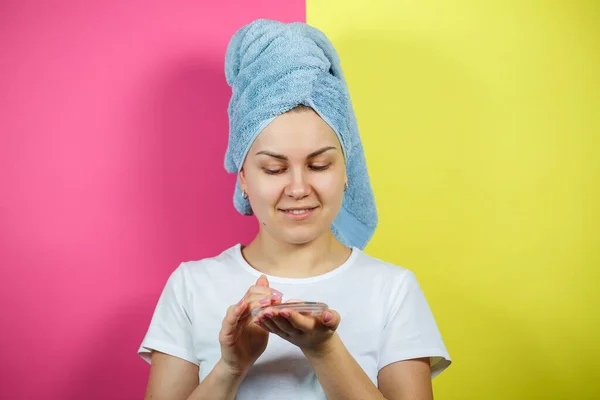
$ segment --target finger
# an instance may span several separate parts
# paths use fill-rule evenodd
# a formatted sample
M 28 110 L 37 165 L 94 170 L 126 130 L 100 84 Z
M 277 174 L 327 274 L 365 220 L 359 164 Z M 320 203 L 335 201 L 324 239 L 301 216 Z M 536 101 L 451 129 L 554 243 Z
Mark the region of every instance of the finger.
M 262 292 L 258 294 L 253 294 L 246 297 L 246 299 L 250 305 L 250 310 L 255 310 L 253 309 L 265 307 L 276 304 L 280 304 L 282 299 L 283 294 L 275 289 L 270 289 L 270 291 L 266 293 Z
M 341 320 L 341 317 L 337 311 L 329 309 L 330 310 L 325 310 L 321 315 L 321 323 L 326 326 L 332 330 L 336 330 Z
M 280 311 L 280 315 L 288 321 L 293 328 L 300 331 L 305 332 L 312 330 L 316 325 L 316 321 L 314 316 L 310 315 L 304 315 L 294 310 L 288 309 L 284 309 Z
M 255 312 L 255 310 L 260 310 L 258 311 L 265 309 L 270 306 L 276 304 L 269 298 L 264 298 L 266 299 L 261 299 L 258 301 L 253 301 L 253 302 L 249 304 L 249 311 L 251 312 Z
M 244 312 L 248 307 L 248 303 L 242 298 L 237 304 L 229 307 L 226 315 L 226 319 L 229 324 L 234 325 L 238 322 Z
M 274 323 L 273 318 L 274 318 L 273 314 L 268 311 L 263 314 L 263 315 L 260 319 L 261 324 L 268 330 L 272 333 L 274 333 L 282 337 L 283 338 L 287 338 L 289 335 L 285 332 L 284 332 Z
M 254 323 L 266 331 L 272 333 L 270 329 L 264 325 L 263 321 L 259 319 L 258 319 L 254 321 Z
M 290 321 L 282 316 L 275 312 L 273 316 L 269 318 L 272 322 L 279 330 L 284 332 L 288 336 L 296 336 L 300 335 L 304 333 L 304 331 L 298 329 L 293 326 Z
M 272 301 L 276 301 L 282 298 L 283 294 L 279 291 L 273 288 L 261 286 L 254 285 L 249 288 L 244 297 L 249 304 L 255 301 L 259 301 L 261 299 L 266 299 L 271 298 Z
M 246 296 L 264 296 L 272 294 L 275 290 L 269 287 L 256 285 L 251 285 L 248 289 L 245 295 Z
M 234 334 L 236 330 L 238 321 L 248 306 L 248 305 L 243 298 L 238 304 L 230 306 L 227 310 L 225 317 L 222 323 L 222 332 L 224 336 L 230 336 Z
M 249 289 L 247 293 L 244 296 L 244 298 L 249 305 L 251 309 L 263 305 L 270 304 L 270 299 L 272 298 L 273 294 L 271 290 L 267 288 L 261 288 L 260 290 L 256 290 L 256 286 Z
M 281 303 L 281 301 L 283 294 L 277 291 L 274 291 L 270 293 L 258 294 L 250 295 L 245 297 L 245 300 L 253 306 L 257 304 L 263 306 L 271 303 L 272 302 L 276 302 Z
M 263 273 L 258 279 L 256 283 L 257 286 L 269 287 L 269 282 L 267 278 Z

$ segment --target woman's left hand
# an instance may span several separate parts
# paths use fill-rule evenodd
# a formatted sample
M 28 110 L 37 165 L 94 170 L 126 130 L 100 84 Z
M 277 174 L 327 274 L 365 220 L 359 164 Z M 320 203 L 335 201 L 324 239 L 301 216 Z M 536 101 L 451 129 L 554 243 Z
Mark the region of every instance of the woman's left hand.
M 334 335 L 337 328 L 341 320 L 340 315 L 334 310 L 329 309 L 317 315 L 305 315 L 291 309 L 281 309 L 279 310 L 269 307 L 259 313 L 253 320 L 264 329 L 296 345 L 304 352 L 318 353 L 327 351 L 329 342 Z

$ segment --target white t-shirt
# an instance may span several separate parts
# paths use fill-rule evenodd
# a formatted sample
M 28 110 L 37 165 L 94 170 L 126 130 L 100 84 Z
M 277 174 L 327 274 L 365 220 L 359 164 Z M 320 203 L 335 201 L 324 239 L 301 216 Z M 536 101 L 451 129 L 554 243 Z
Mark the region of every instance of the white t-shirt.
M 393 362 L 420 357 L 431 357 L 432 378 L 448 367 L 451 361 L 431 311 L 413 272 L 371 257 L 357 248 L 353 248 L 351 255 L 344 264 L 329 272 L 315 277 L 295 279 L 267 276 L 271 287 L 283 293 L 283 301 L 294 299 L 323 302 L 341 314 L 341 322 L 337 331 L 345 346 L 376 386 L 378 370 Z M 241 245 L 237 244 L 215 257 L 183 263 L 171 274 L 160 297 L 146 335 L 138 351 L 139 355 L 150 364 L 150 351 L 154 349 L 180 358 L 198 365 L 200 382 L 206 377 L 220 358 L 218 336 L 226 309 L 239 301 L 261 274 L 247 263 L 241 254 Z M 295 399 L 326 399 L 325 394 L 309 364 L 299 348 L 272 333 L 265 351 L 249 371 L 239 389 L 236 399 Z

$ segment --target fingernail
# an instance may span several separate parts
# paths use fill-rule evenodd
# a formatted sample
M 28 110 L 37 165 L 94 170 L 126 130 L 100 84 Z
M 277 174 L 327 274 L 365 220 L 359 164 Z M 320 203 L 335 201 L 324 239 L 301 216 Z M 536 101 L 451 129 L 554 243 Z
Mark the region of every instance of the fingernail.
M 332 319 L 333 315 L 328 311 L 326 311 L 323 317 L 324 322 L 328 322 Z
M 282 296 L 282 292 L 279 291 L 274 289 L 271 289 L 272 293 L 275 295 L 277 295 L 281 297 Z
M 276 293 L 271 296 L 271 299 L 275 301 L 276 300 L 280 299 L 282 296 L 282 294 L 280 293 Z
M 269 304 L 271 300 L 272 299 L 266 298 L 265 299 L 261 299 L 259 300 L 259 304 L 264 305 Z
M 281 315 L 285 318 L 290 318 L 290 313 L 286 311 L 281 311 L 280 314 Z
M 258 321 L 254 321 L 255 324 L 259 326 L 261 326 L 261 324 L 260 320 L 256 320 Z
M 243 298 L 236 304 L 239 306 L 243 304 L 244 300 Z
M 272 313 L 268 312 L 264 314 L 264 317 L 269 318 L 269 319 L 273 317 L 274 315 Z

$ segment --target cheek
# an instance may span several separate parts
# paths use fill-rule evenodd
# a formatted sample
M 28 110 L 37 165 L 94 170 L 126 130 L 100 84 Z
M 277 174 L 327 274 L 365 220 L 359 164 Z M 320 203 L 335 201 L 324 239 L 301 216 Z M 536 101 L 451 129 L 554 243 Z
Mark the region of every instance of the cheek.
M 343 189 L 344 181 L 343 176 L 339 176 L 336 174 L 332 174 L 326 176 L 324 175 L 315 180 L 313 185 L 319 195 L 323 200 L 330 201 L 336 201 L 342 198 L 343 194 Z
M 253 201 L 257 207 L 270 207 L 277 203 L 281 195 L 283 187 L 279 182 L 278 184 L 276 177 L 267 176 L 265 177 L 258 177 L 258 179 L 253 180 L 252 191 Z

